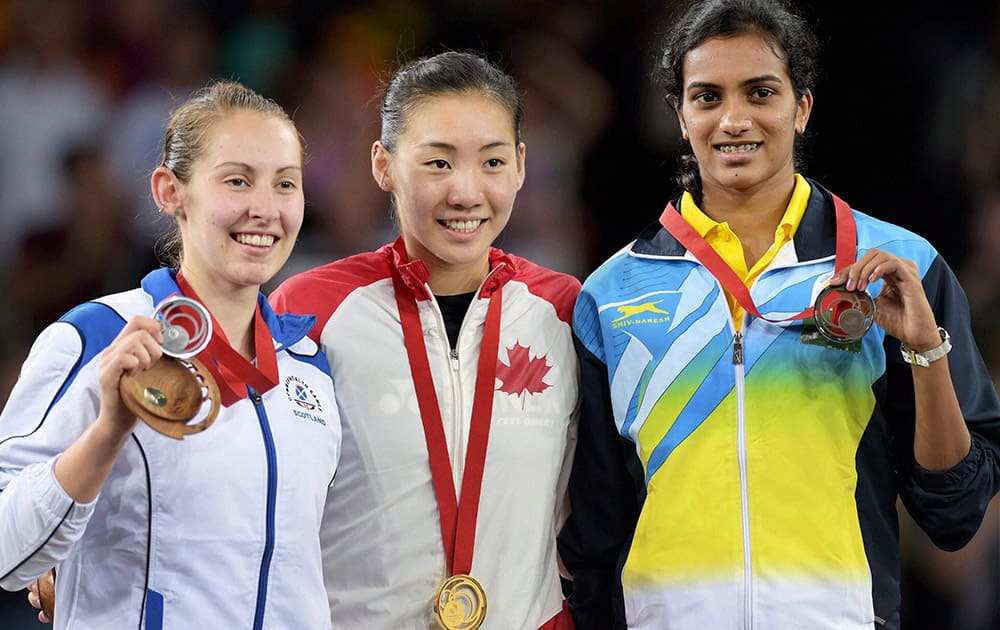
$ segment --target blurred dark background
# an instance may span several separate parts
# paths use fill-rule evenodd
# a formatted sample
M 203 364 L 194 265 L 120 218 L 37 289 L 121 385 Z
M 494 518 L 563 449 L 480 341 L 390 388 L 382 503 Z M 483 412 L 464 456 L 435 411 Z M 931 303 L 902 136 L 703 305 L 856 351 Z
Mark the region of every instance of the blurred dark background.
M 107 292 L 130 288 L 157 263 L 152 251 L 160 229 L 148 187 L 168 111 L 211 77 L 238 78 L 289 108 L 308 144 L 307 222 L 294 255 L 281 276 L 379 245 L 393 237 L 386 197 L 371 180 L 368 154 L 378 133 L 376 88 L 399 64 L 415 56 L 451 49 L 479 49 L 515 75 L 524 94 L 528 175 L 511 223 L 497 245 L 581 278 L 650 222 L 677 191 L 672 177 L 680 138 L 675 120 L 650 78 L 660 34 L 673 4 L 665 1 L 399 0 L 346 1 L 222 0 L 195 3 L 174 0 L 0 0 L 0 291 L 0 401 L 4 400 L 35 334 L 74 304 Z M 996 2 L 912 2 L 891 11 L 887 2 L 799 2 L 824 44 L 805 170 L 859 209 L 929 237 L 955 269 L 969 294 L 979 343 L 993 372 L 1000 380 L 1000 247 L 1000 11 Z M 1000 511 L 996 500 L 979 536 L 961 553 L 940 553 L 903 517 L 905 629 L 1000 630 Z M 37 626 L 22 594 L 0 593 L 0 630 Z

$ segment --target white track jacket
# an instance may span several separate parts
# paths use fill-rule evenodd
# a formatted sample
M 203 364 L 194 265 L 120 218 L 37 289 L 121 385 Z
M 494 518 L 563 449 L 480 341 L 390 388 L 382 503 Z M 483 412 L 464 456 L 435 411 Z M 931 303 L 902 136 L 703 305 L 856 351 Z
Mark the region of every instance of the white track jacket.
M 326 497 L 338 463 L 342 430 L 326 361 L 306 334 L 315 318 L 275 315 L 263 297 L 259 302 L 277 351 L 279 384 L 261 396 L 255 393 L 220 411 L 217 421 L 205 431 L 178 441 L 162 435 L 140 422 L 120 454 L 98 499 L 86 505 L 76 504 L 59 485 L 52 471 L 54 460 L 97 418 L 99 407 L 98 356 L 133 315 L 151 315 L 155 304 L 178 289 L 171 270 L 160 269 L 145 277 L 140 288 L 81 305 L 47 328 L 36 340 L 0 420 L 0 586 L 12 590 L 23 588 L 50 567 L 57 566 L 56 628 L 107 630 L 121 628 L 171 629 L 222 628 L 320 629 L 330 627 L 328 601 L 323 587 L 319 530 Z
M 394 294 L 392 274 L 395 267 L 418 296 L 418 307 L 457 489 L 461 486 L 479 353 L 491 289 L 502 284 L 502 308 L 496 391 L 483 480 L 471 574 L 482 583 L 487 595 L 487 614 L 481 630 L 535 630 L 560 613 L 563 599 L 557 566 L 555 540 L 576 429 L 580 378 L 568 320 L 580 285 L 576 279 L 493 249 L 490 255 L 492 271 L 464 319 L 455 351 L 451 353 L 442 315 L 428 287 L 422 262 L 408 263 L 401 240 L 373 252 L 355 256 L 303 273 L 287 281 L 270 297 L 276 309 L 319 314 L 312 337 L 320 342 L 329 360 L 344 426 L 344 452 L 329 505 L 323 546 L 334 628 L 349 630 L 424 630 L 437 627 L 432 615 L 432 598 L 446 575 L 441 529 L 423 430 Z

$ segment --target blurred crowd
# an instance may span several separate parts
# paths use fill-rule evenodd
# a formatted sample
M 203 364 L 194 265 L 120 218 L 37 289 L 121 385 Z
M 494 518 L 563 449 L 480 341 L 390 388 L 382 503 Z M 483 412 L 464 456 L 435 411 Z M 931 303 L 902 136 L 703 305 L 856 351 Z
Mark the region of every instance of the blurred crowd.
M 235 77 L 290 109 L 307 143 L 306 224 L 290 263 L 274 282 L 306 268 L 379 245 L 395 237 L 388 198 L 371 180 L 368 152 L 378 133 L 378 87 L 390 71 L 409 58 L 448 49 L 481 50 L 515 75 L 526 100 L 523 134 L 527 147 L 527 180 L 499 246 L 581 278 L 652 220 L 677 189 L 672 181 L 680 133 L 650 76 L 667 1 L 501 0 L 204 0 L 0 0 L 0 295 L 0 402 L 4 401 L 33 337 L 70 307 L 91 297 L 131 287 L 156 263 L 156 241 L 163 227 L 149 193 L 148 174 L 157 164 L 165 119 L 171 108 L 212 77 Z M 880 13 L 865 2 L 805 3 L 825 44 L 807 171 L 863 211 L 913 229 L 930 239 L 955 268 L 968 292 L 979 343 L 1000 384 L 1000 105 L 1000 12 L 995 2 L 909 3 L 907 10 Z M 904 627 L 919 630 L 1000 630 L 1000 501 L 995 501 L 986 523 L 968 548 L 952 554 L 936 551 L 905 517 L 901 522 L 904 553 Z M 22 595 L 0 594 L 0 628 L 16 628 L 33 617 Z

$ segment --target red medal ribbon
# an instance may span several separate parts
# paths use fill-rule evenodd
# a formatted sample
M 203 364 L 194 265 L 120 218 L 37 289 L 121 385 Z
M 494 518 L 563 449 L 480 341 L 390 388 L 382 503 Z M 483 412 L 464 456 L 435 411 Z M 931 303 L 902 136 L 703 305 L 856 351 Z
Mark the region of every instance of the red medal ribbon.
M 450 575 L 467 574 L 471 571 L 476 526 L 492 413 L 500 335 L 501 291 L 499 286 L 491 295 L 479 357 L 467 452 L 460 496 L 456 496 L 451 464 L 443 423 L 434 385 L 415 296 L 395 269 L 393 276 L 394 291 L 429 456 L 432 479 L 439 510 L 444 549 Z
M 791 321 L 813 317 L 815 309 L 812 305 L 794 316 L 781 319 L 771 319 L 763 316 L 758 310 L 746 285 L 709 243 L 684 219 L 670 202 L 660 216 L 660 224 L 694 255 L 733 296 L 744 310 L 756 317 L 771 322 Z M 855 220 L 848 204 L 831 193 L 835 206 L 836 226 L 835 273 L 855 262 L 857 253 L 857 236 Z
M 260 395 L 276 386 L 278 382 L 277 358 L 270 332 L 263 319 L 258 303 L 255 308 L 254 325 L 254 340 L 256 356 L 256 366 L 231 347 L 222 329 L 211 313 L 213 328 L 212 337 L 207 347 L 195 357 L 202 363 L 212 376 L 219 388 L 223 406 L 228 407 L 248 396 L 247 385 Z M 181 293 L 204 304 L 179 270 L 175 279 Z

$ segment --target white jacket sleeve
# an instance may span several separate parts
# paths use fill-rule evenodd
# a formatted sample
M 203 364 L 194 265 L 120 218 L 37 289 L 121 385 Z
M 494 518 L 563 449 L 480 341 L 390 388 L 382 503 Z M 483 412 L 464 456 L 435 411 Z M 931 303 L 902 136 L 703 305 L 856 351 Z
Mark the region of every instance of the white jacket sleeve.
M 99 406 L 97 371 L 99 348 L 88 348 L 76 328 L 68 323 L 55 323 L 42 332 L 32 348 L 0 418 L 0 587 L 17 591 L 66 558 L 83 533 L 97 500 L 84 505 L 75 503 L 56 480 L 53 470 L 54 461 L 97 417 Z

